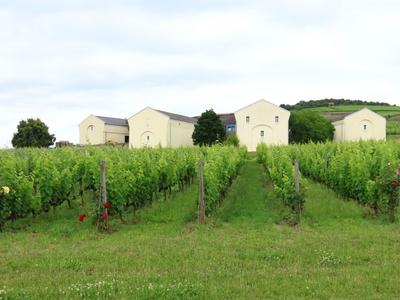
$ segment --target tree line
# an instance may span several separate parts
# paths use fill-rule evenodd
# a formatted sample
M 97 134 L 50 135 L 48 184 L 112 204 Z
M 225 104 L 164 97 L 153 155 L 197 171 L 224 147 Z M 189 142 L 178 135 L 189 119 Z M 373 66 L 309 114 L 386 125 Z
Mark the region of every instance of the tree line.
M 323 107 L 343 105 L 358 105 L 381 106 L 391 106 L 389 103 L 373 101 L 354 100 L 348 99 L 336 99 L 330 98 L 332 99 L 311 100 L 305 101 L 303 100 L 293 105 L 287 104 L 282 104 L 279 106 L 290 111 L 297 110 L 299 110 L 307 108 L 312 108 Z

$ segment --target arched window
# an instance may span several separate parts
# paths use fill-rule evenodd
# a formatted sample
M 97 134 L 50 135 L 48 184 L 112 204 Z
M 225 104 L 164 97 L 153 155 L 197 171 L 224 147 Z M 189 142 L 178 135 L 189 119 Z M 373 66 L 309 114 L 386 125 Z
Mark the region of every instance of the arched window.
M 94 128 L 94 125 L 89 125 L 87 129 L 89 133 L 90 132 L 93 132 Z

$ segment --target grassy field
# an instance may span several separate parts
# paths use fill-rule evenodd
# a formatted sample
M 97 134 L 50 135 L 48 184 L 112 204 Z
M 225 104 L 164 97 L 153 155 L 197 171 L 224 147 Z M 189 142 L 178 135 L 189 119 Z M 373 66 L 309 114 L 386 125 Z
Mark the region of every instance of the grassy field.
M 5 232 L 0 233 L 0 299 L 236 299 L 398 299 L 400 295 L 400 275 L 398 268 L 400 261 L 400 224 L 386 224 L 382 219 L 363 218 L 364 210 L 354 203 L 340 199 L 327 189 L 317 184 L 309 183 L 306 193 L 306 206 L 301 226 L 289 227 L 281 222 L 287 212 L 275 197 L 260 165 L 253 160 L 245 164 L 219 209 L 209 218 L 204 226 L 196 225 L 196 187 L 192 186 L 183 192 L 177 193 L 166 201 L 159 201 L 130 217 L 126 216 L 126 224 L 113 220 L 113 233 L 98 233 L 90 222 L 78 223 L 79 208 L 69 209 L 63 208 L 36 219 L 24 220 L 8 226 Z

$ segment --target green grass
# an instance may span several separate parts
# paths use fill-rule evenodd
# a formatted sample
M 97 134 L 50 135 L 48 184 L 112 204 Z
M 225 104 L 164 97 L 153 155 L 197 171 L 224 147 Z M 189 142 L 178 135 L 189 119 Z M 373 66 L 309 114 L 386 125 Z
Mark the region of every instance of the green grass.
M 279 222 L 286 211 L 275 197 L 260 165 L 252 160 L 245 164 L 221 205 L 205 226 L 196 225 L 195 216 L 197 194 L 195 185 L 175 195 L 166 201 L 162 200 L 140 211 L 134 216 L 126 217 L 126 224 L 122 224 L 117 220 L 112 220 L 113 233 L 98 233 L 89 222 L 78 223 L 79 208 L 69 209 L 63 208 L 36 219 L 28 219 L 7 227 L 5 232 L 0 233 L 0 299 L 249 299 L 398 299 L 400 291 L 398 266 L 400 262 L 400 224 L 387 224 L 379 219 L 363 219 L 363 209 L 354 203 L 340 199 L 331 191 L 317 184 L 310 183 L 307 190 L 305 211 L 300 226 L 289 227 Z

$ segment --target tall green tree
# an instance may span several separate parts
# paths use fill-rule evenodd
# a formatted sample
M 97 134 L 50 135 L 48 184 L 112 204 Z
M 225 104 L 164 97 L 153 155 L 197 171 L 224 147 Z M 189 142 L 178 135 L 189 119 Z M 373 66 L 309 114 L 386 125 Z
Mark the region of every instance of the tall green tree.
M 205 145 L 210 146 L 218 142 L 224 142 L 226 138 L 226 134 L 225 129 L 218 115 L 211 109 L 205 111 L 199 118 L 192 135 L 192 138 L 195 145 Z
M 311 141 L 316 142 L 324 142 L 333 139 L 335 128 L 329 120 L 318 113 L 313 111 L 308 111 L 304 111 L 292 112 L 289 121 L 289 126 L 290 132 L 289 137 L 291 143 L 306 143 Z
M 50 134 L 48 126 L 39 119 L 28 118 L 30 119 L 20 121 L 19 125 L 17 127 L 17 133 L 14 133 L 13 137 L 12 142 L 13 147 L 19 148 L 26 147 L 48 147 L 54 144 L 56 139 L 54 134 Z

